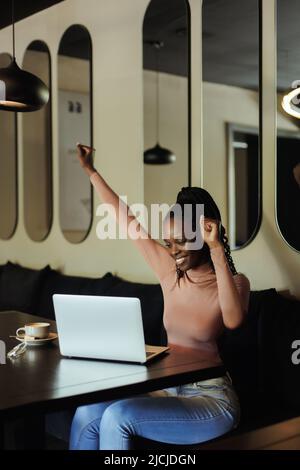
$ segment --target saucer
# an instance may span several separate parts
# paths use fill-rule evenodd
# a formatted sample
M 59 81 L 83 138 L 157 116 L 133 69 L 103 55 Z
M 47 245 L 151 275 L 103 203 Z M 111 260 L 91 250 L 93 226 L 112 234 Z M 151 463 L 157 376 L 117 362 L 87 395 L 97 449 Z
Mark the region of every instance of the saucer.
M 34 339 L 26 340 L 26 344 L 29 346 L 41 346 L 46 344 L 58 338 L 58 335 L 59 334 L 50 332 L 47 338 L 38 339 Z M 21 342 L 25 342 L 25 338 L 20 336 L 21 337 L 16 337 L 17 340 Z

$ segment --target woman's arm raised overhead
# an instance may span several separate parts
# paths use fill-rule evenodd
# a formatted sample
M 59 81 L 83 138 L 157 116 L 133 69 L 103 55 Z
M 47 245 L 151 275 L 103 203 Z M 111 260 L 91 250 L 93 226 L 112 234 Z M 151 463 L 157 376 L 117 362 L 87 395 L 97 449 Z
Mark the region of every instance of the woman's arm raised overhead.
M 132 213 L 127 205 L 112 189 L 95 168 L 93 164 L 92 156 L 93 148 L 81 144 L 77 144 L 79 162 L 86 173 L 90 178 L 90 180 L 102 202 L 111 205 L 114 210 L 113 213 L 115 214 L 117 223 L 125 230 L 128 237 L 132 240 L 154 272 L 159 280 L 163 279 L 170 271 L 174 267 L 174 263 L 167 251 L 159 242 L 151 238 L 150 234 L 145 230 Z

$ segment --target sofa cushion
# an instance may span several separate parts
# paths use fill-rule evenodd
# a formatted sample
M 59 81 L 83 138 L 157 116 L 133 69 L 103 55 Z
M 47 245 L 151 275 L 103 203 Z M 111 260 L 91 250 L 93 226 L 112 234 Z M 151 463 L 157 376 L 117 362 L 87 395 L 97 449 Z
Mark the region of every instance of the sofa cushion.
M 259 359 L 258 332 L 259 318 L 264 305 L 268 300 L 269 297 L 274 295 L 275 289 L 268 289 L 259 291 L 250 291 L 248 314 L 240 327 L 233 330 L 225 329 L 224 333 L 218 340 L 218 345 L 220 354 L 223 361 L 232 378 L 234 387 L 240 399 L 242 412 L 241 421 L 249 422 L 253 419 L 256 420 L 259 412 L 259 404 L 263 401 L 260 395 L 259 380 Z
M 40 270 L 36 270 L 24 267 L 18 264 L 15 264 L 11 262 L 7 262 L 4 266 L 0 278 L 0 311 L 9 310 L 16 310 L 28 313 L 34 313 L 37 300 L 37 296 L 44 278 L 51 267 L 47 266 Z
M 299 393 L 300 385 L 300 364 L 295 363 L 292 359 L 293 352 L 295 351 L 292 346 L 295 341 L 300 345 L 300 302 L 295 299 L 286 298 L 276 292 L 276 296 L 270 299 L 269 304 L 265 303 L 262 310 L 259 321 L 258 339 L 259 347 L 259 362 L 260 366 L 259 381 L 260 387 L 264 392 L 270 403 L 275 407 L 282 409 L 287 409 L 294 412 L 294 415 L 299 415 L 300 411 L 300 397 Z
M 65 275 L 55 270 L 49 269 L 42 285 L 35 313 L 49 319 L 55 319 L 52 296 L 56 293 L 63 294 L 92 295 L 105 295 L 108 289 L 120 280 L 110 272 L 106 273 L 102 278 L 91 278 L 79 276 L 73 276 Z
M 259 425 L 264 425 L 294 416 L 299 415 L 300 409 L 299 389 L 300 381 L 299 366 L 293 364 L 291 358 L 293 351 L 291 347 L 293 341 L 300 338 L 300 302 L 284 298 L 277 293 L 275 288 L 258 291 L 251 291 L 248 314 L 242 326 L 234 330 L 226 330 L 218 342 L 220 354 L 233 379 L 233 383 L 240 399 L 242 412 L 241 419 L 242 425 L 251 426 L 252 421 Z
M 113 286 L 107 291 L 106 295 L 122 297 L 135 297 L 140 298 L 145 338 L 146 344 L 155 345 L 163 345 L 167 344 L 167 338 L 163 323 L 163 312 L 164 306 L 162 290 L 159 284 L 147 284 L 128 281 L 118 277 L 119 282 Z

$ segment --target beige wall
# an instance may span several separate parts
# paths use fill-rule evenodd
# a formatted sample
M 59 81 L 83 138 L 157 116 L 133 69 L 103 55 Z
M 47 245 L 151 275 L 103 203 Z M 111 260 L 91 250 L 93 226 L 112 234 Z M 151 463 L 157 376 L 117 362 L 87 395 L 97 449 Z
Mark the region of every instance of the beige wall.
M 30 241 L 24 229 L 22 177 L 20 179 L 19 204 L 20 210 L 19 223 L 14 237 L 8 241 L 0 241 L 0 263 L 10 260 L 38 268 L 50 262 L 53 268 L 63 268 L 66 273 L 98 276 L 110 270 L 132 280 L 156 282 L 155 277 L 130 240 L 115 240 L 99 241 L 95 235 L 96 218 L 88 238 L 81 245 L 72 245 L 65 240 L 59 228 L 58 183 L 57 75 L 56 53 L 61 36 L 71 24 L 80 23 L 87 27 L 93 40 L 94 68 L 94 142 L 97 149 L 96 165 L 110 184 L 118 193 L 127 195 L 129 203 L 143 201 L 144 194 L 143 141 L 143 84 L 142 61 L 142 21 L 149 0 L 89 0 L 89 8 L 80 0 L 68 0 L 17 23 L 17 61 L 22 64 L 23 54 L 28 44 L 36 38 L 46 41 L 51 53 L 53 76 L 53 122 L 54 218 L 52 230 L 48 238 L 42 243 Z M 263 216 L 261 229 L 255 239 L 245 248 L 234 252 L 233 256 L 239 270 L 248 274 L 253 289 L 273 288 L 288 289 L 300 297 L 300 255 L 289 248 L 282 238 L 276 226 L 275 209 L 275 125 L 276 118 L 275 55 L 275 0 L 263 0 L 264 51 L 263 96 Z M 213 160 L 203 162 L 202 142 L 201 32 L 201 0 L 190 0 L 191 11 L 192 39 L 192 184 L 216 189 L 219 205 L 224 194 L 225 168 L 224 156 L 214 153 Z M 1 52 L 11 51 L 11 27 L 0 31 Z M 19 175 L 23 175 L 22 150 L 19 146 Z M 22 136 L 19 126 L 19 143 Z
M 96 164 L 104 176 L 118 193 L 127 195 L 129 203 L 143 201 L 143 162 L 141 156 L 143 151 L 142 48 L 142 23 L 148 0 L 123 0 L 121 9 L 119 0 L 89 0 L 89 8 L 80 0 L 66 1 L 19 22 L 17 26 L 17 60 L 20 65 L 26 48 L 33 39 L 44 40 L 50 49 L 52 63 L 53 85 L 53 169 L 54 217 L 52 229 L 46 240 L 42 242 L 32 242 L 24 229 L 23 206 L 23 183 L 20 177 L 19 205 L 20 213 L 17 231 L 10 241 L 0 241 L 0 264 L 9 259 L 37 269 L 49 262 L 53 268 L 61 268 L 67 273 L 99 276 L 108 271 L 112 271 L 131 279 L 142 278 L 148 281 L 153 280 L 153 274 L 129 240 L 115 241 L 99 241 L 96 236 L 96 217 L 88 238 L 80 245 L 70 244 L 62 235 L 59 224 L 58 133 L 57 104 L 57 64 L 56 57 L 60 39 L 67 28 L 73 24 L 83 24 L 91 34 L 93 45 L 94 67 L 94 144 L 97 149 Z M 0 35 L 1 50 L 8 52 L 11 48 L 11 28 L 5 28 Z M 22 145 L 19 149 L 19 176 L 23 174 Z M 19 142 L 22 141 L 21 125 L 19 131 Z M 19 115 L 20 124 L 23 118 Z

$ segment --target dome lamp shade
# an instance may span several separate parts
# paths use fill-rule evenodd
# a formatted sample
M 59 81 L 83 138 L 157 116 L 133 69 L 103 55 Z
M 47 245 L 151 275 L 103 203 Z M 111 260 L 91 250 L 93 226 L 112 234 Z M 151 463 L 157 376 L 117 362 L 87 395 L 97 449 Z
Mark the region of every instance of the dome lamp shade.
M 27 112 L 36 111 L 46 105 L 49 99 L 49 91 L 44 82 L 34 75 L 29 72 L 23 70 L 17 65 L 15 55 L 15 33 L 14 10 L 14 0 L 12 0 L 12 19 L 13 53 L 13 58 L 9 66 L 0 69 L 0 110 L 16 112 Z
M 172 163 L 176 161 L 176 156 L 169 150 L 160 146 L 158 142 L 154 147 L 149 149 L 144 152 L 144 163 L 149 164 L 167 164 Z
M 49 101 L 49 91 L 45 83 L 36 76 L 19 68 L 14 57 L 12 61 L 8 67 L 0 69 L 0 110 L 4 110 L 18 112 L 27 112 L 36 111 L 42 108 Z

